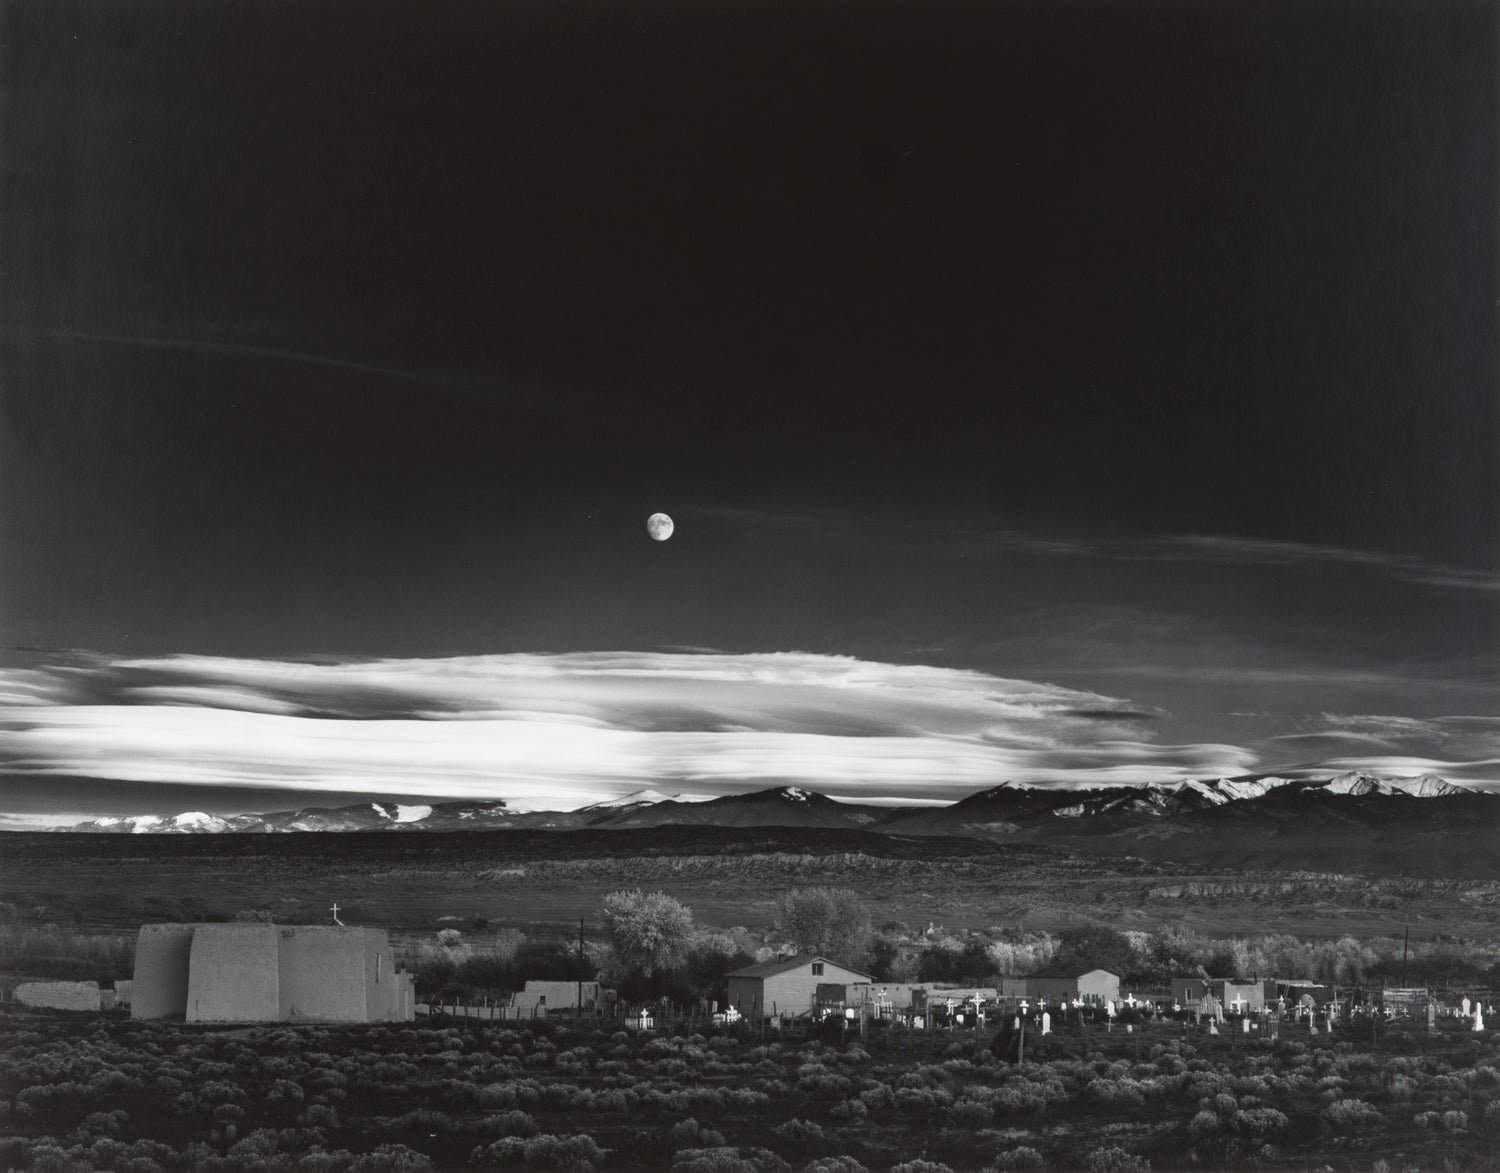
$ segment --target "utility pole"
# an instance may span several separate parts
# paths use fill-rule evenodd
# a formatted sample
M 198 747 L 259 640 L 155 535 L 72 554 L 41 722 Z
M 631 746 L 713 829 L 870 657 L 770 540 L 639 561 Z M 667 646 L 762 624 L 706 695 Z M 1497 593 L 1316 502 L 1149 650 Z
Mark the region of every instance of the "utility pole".
M 1403 989 L 1407 988 L 1407 963 L 1409 939 L 1409 924 L 1404 928 L 1401 985 Z
M 583 1013 L 582 994 L 582 981 L 584 949 L 584 919 L 580 916 L 578 946 L 578 974 L 576 1008 L 577 1015 L 580 1019 Z

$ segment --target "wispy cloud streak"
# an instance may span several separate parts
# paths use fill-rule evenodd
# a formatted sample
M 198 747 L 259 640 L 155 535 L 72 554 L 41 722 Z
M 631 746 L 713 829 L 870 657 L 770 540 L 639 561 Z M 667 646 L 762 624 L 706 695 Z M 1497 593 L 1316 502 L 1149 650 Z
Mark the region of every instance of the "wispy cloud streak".
M 1235 746 L 1153 746 L 1148 739 L 1154 715 L 1121 698 L 977 672 L 794 653 L 764 654 L 591 653 L 305 663 L 190 656 L 119 660 L 16 677 L 12 703 L 0 710 L 7 732 L 0 772 L 220 785 L 460 796 L 491 795 L 565 808 L 652 784 L 721 794 L 762 785 L 795 784 L 862 799 L 951 798 L 1009 778 L 1060 782 L 1148 781 L 1239 771 L 1254 764 L 1255 754 Z
M 907 548 L 936 546 L 966 555 L 1005 554 L 1060 558 L 1089 558 L 1130 562 L 1169 562 L 1293 568 L 1342 567 L 1414 584 L 1463 591 L 1500 593 L 1500 576 L 1491 571 L 1430 560 L 1415 554 L 1368 550 L 1323 544 L 1216 534 L 1157 534 L 1122 537 L 1040 535 L 1016 528 L 953 523 L 945 525 L 924 517 L 909 520 L 869 519 L 845 512 L 799 514 L 722 509 L 704 511 L 723 520 L 817 538 L 819 542 L 833 539 L 857 543 L 898 542 Z

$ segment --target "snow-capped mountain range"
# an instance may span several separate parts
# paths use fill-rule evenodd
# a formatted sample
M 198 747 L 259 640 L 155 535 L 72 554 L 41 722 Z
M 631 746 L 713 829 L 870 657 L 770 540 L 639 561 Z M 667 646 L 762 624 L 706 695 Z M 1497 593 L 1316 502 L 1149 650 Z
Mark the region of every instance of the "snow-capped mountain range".
M 95 833 L 173 834 L 278 833 L 301 831 L 471 831 L 521 829 L 637 828 L 668 825 L 844 827 L 903 834 L 1005 835 L 1061 820 L 1128 824 L 1164 820 L 1239 804 L 1259 810 L 1267 801 L 1334 799 L 1434 799 L 1485 793 L 1432 775 L 1397 777 L 1350 772 L 1324 779 L 1289 778 L 1274 775 L 1196 780 L 1148 785 L 1070 789 L 1009 781 L 944 806 L 890 807 L 843 801 L 794 786 L 712 798 L 646 789 L 571 811 L 531 810 L 500 799 L 411 804 L 372 802 L 346 806 L 224 816 L 197 811 L 101 818 L 55 830 Z

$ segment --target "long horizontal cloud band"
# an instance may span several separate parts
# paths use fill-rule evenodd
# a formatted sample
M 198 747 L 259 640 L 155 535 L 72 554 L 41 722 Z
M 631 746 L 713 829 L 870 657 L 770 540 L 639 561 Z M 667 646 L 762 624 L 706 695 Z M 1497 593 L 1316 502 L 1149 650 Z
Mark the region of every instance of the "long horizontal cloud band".
M 529 805 L 568 807 L 662 784 L 700 794 L 726 793 L 761 785 L 796 784 L 858 799 L 953 798 L 1009 778 L 1062 782 L 1130 782 L 1240 772 L 1254 765 L 1255 754 L 1235 746 L 1154 746 L 1148 740 L 1151 716 L 1121 698 L 974 672 L 794 653 L 758 655 L 601 653 L 565 655 L 518 655 L 311 664 L 201 657 L 98 661 L 6 673 L 0 715 L 8 728 L 0 772 L 334 791 L 504 797 Z
M 0 773 L 353 793 L 505 798 L 525 807 L 568 808 L 650 787 L 707 796 L 787 783 L 868 801 L 947 800 L 1008 779 L 1065 784 L 1145 783 L 1240 774 L 1264 767 L 1258 750 L 1232 744 L 1158 745 L 1151 740 L 1154 715 L 1121 698 L 978 672 L 805 654 L 588 653 L 306 663 L 188 656 L 121 660 L 79 656 L 66 663 L 0 671 Z M 1467 717 L 1418 722 L 1398 717 L 1321 717 L 1317 760 L 1290 763 L 1284 773 L 1363 768 L 1481 780 L 1496 776 L 1490 725 Z M 1473 755 L 1464 762 L 1439 762 L 1412 750 L 1418 732 Z M 1314 734 L 1280 738 L 1282 750 Z

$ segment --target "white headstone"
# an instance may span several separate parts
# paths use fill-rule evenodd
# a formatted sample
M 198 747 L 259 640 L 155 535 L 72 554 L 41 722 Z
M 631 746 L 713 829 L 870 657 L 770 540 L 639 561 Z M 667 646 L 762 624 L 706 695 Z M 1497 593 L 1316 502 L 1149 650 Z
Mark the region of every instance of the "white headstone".
M 1041 1018 L 1041 1033 L 1044 1035 L 1051 1033 L 1051 1020 L 1049 1012 L 1043 1011 Z
M 1462 1016 L 1468 1017 L 1471 1012 L 1471 1004 L 1470 999 L 1465 995 L 1460 1002 Z
M 1482 1013 L 1482 1003 L 1475 1001 L 1473 1012 L 1472 1030 L 1477 1032 L 1485 1029 Z

